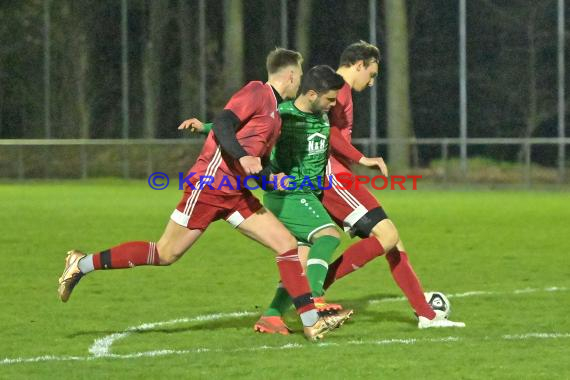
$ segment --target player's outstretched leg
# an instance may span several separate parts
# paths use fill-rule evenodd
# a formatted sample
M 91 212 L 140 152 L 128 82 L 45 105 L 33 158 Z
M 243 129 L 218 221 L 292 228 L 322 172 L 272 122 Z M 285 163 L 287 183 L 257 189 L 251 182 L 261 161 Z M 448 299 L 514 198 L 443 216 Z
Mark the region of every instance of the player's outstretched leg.
M 202 230 L 190 230 L 170 221 L 158 243 L 141 241 L 128 242 L 94 254 L 86 254 L 76 250 L 69 251 L 66 258 L 64 271 L 59 280 L 58 295 L 63 302 L 67 302 L 73 290 L 83 276 L 93 271 L 99 270 L 131 268 L 143 265 L 152 265 L 159 266 L 170 265 L 180 258 L 201 235 Z
M 310 247 L 304 243 L 299 243 L 298 255 L 302 266 L 308 278 L 311 289 L 313 300 L 319 312 L 336 311 L 342 310 L 342 305 L 327 303 L 324 298 L 324 291 L 323 286 L 327 273 L 328 265 L 335 250 L 340 242 L 340 237 L 336 228 L 329 227 L 315 233 Z M 288 335 L 292 332 L 285 323 L 282 317 L 285 313 L 293 304 L 292 300 L 280 281 L 273 299 L 268 308 L 254 325 L 254 331 L 263 333 Z
M 336 249 L 340 243 L 340 236 L 337 229 L 329 227 L 315 233 L 311 241 L 312 245 L 309 251 L 307 260 L 303 260 L 303 265 L 310 283 L 313 298 L 316 306 L 319 311 L 335 311 L 342 310 L 342 306 L 337 304 L 328 304 L 324 298 L 324 283 L 327 276 L 329 264 Z
M 419 281 L 409 262 L 395 226 L 390 219 L 383 219 L 372 228 L 368 237 L 350 246 L 330 267 L 325 284 L 325 288 L 329 287 L 337 280 L 364 266 L 373 259 L 386 253 L 386 258 L 390 265 L 391 272 L 395 281 L 402 290 L 418 316 L 424 317 L 430 320 L 434 319 L 436 315 L 424 298 L 423 290 Z
M 419 318 L 419 328 L 440 327 L 464 327 L 463 323 L 450 321 L 437 315 L 435 311 L 431 308 L 425 299 L 423 290 L 420 282 L 412 267 L 399 236 L 397 229 L 389 219 L 385 219 L 375 225 L 371 232 L 370 237 L 365 238 L 349 247 L 337 260 L 330 265 L 325 284 L 325 290 L 337 280 L 362 267 L 370 261 L 388 251 L 386 257 L 394 280 L 401 289 Z
M 310 340 L 316 340 L 321 338 L 327 333 L 339 326 L 351 316 L 353 310 L 348 310 L 343 313 L 324 316 L 319 314 L 312 299 L 310 287 L 299 260 L 296 240 L 274 215 L 264 208 L 263 208 L 242 222 L 238 227 L 241 232 L 271 249 L 277 253 L 276 260 L 283 285 L 292 298 L 296 309 L 303 323 L 305 336 Z
M 330 266 L 324 286 L 326 290 L 336 281 L 362 267 L 375 258 L 384 254 L 388 251 L 395 247 L 399 240 L 398 231 L 390 219 L 384 219 L 376 224 L 372 229 L 369 237 L 364 238 L 348 247 Z
M 437 327 L 465 327 L 464 323 L 451 321 L 432 309 L 425 298 L 423 289 L 420 281 L 410 263 L 401 239 L 396 246 L 386 254 L 386 258 L 389 264 L 392 276 L 405 295 L 418 317 L 418 326 L 420 329 Z
M 408 260 L 395 225 L 390 219 L 383 219 L 373 227 L 368 238 L 365 238 L 349 247 L 330 267 L 325 287 L 329 287 L 337 280 L 364 266 L 373 259 L 386 253 L 386 258 L 389 264 L 394 279 L 405 295 L 418 316 L 424 317 L 430 320 L 434 319 L 436 315 L 425 299 L 422 287 Z
M 412 267 L 405 250 L 403 243 L 400 240 L 397 245 L 386 254 L 386 259 L 389 264 L 391 273 L 395 282 L 400 288 L 408 300 L 408 301 L 418 316 L 428 320 L 432 320 L 436 317 L 436 313 L 432 309 L 427 302 L 424 296 L 424 291 L 418 277 Z

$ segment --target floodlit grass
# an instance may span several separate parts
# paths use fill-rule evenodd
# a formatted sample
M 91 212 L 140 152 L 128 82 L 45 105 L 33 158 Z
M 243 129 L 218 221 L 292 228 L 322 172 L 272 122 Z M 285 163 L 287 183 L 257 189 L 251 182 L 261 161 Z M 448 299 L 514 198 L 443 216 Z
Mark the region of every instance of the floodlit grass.
M 174 378 L 378 378 L 567 378 L 570 374 L 570 323 L 567 318 L 570 301 L 569 237 L 570 197 L 567 192 L 421 190 L 415 191 L 387 191 L 376 194 L 399 229 L 413 264 L 426 290 L 438 290 L 450 295 L 475 292 L 452 298 L 452 319 L 467 322 L 467 328 L 418 331 L 414 315 L 392 279 L 383 257 L 332 286 L 327 298 L 355 310 L 354 318 L 319 344 L 305 342 L 293 312 L 286 318 L 296 334 L 286 337 L 254 334 L 251 326 L 272 297 L 278 274 L 271 252 L 240 235 L 223 222 L 215 223 L 183 259 L 171 267 L 149 267 L 92 273 L 81 281 L 67 305 L 60 302 L 55 293 L 67 249 L 100 250 L 127 240 L 157 240 L 181 194 L 172 187 L 163 191 L 152 191 L 144 181 L 89 181 L 85 182 L 37 182 L 0 184 L 1 305 L 0 310 L 0 378 Z M 115 357 L 97 358 L 88 351 L 96 340 L 141 324 L 182 319 L 135 332 L 114 341 L 109 350 Z M 13 363 L 12 359 L 30 359 L 48 355 L 53 357 L 36 362 Z M 142 352 L 154 352 L 154 356 L 133 357 Z M 342 248 L 351 243 L 345 238 Z M 250 312 L 240 316 L 230 313 Z

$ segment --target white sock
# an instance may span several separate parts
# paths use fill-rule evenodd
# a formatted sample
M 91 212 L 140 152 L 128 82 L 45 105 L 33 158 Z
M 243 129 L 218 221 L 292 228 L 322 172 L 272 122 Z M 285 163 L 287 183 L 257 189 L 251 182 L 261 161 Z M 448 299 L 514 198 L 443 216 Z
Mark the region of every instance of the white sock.
M 82 273 L 85 274 L 95 270 L 93 260 L 93 256 L 94 255 L 90 254 L 79 260 L 78 266 Z
M 316 309 L 313 309 L 306 312 L 301 313 L 300 315 L 302 322 L 305 327 L 309 327 L 314 325 L 317 321 L 319 317 L 318 313 Z

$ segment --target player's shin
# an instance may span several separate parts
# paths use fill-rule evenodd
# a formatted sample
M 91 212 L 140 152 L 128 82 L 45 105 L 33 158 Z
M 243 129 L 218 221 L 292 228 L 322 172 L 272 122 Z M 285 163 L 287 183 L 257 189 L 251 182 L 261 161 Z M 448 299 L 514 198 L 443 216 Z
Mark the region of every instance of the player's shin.
M 310 287 L 299 260 L 297 249 L 296 248 L 278 255 L 276 259 L 283 285 L 293 300 L 297 312 L 300 316 L 304 326 L 313 326 L 319 318 L 319 316 L 311 296 Z
M 313 297 L 321 297 L 324 293 L 323 287 L 327 274 L 329 263 L 335 250 L 341 242 L 337 237 L 325 235 L 317 238 L 314 240 L 310 250 L 307 262 L 307 276 L 312 292 Z
M 384 249 L 377 238 L 373 237 L 369 237 L 358 242 L 352 245 L 339 257 L 330 265 L 325 282 L 324 288 L 327 289 L 337 280 L 364 266 L 367 263 L 375 258 L 384 254 Z
M 291 298 L 281 282 L 280 281 L 277 288 L 273 299 L 268 309 L 264 312 L 263 316 L 281 316 L 293 305 Z
M 155 242 L 149 242 L 138 241 L 136 242 L 128 242 L 100 252 L 95 254 L 88 255 L 81 259 L 78 265 L 81 272 L 85 274 L 94 270 L 107 269 L 113 269 L 130 268 L 142 265 L 160 265 L 158 250 Z
M 401 289 L 418 316 L 421 316 L 432 320 L 436 315 L 434 311 L 426 301 L 421 284 L 412 267 L 405 252 L 401 251 L 394 247 L 386 256 L 393 277 L 395 281 Z

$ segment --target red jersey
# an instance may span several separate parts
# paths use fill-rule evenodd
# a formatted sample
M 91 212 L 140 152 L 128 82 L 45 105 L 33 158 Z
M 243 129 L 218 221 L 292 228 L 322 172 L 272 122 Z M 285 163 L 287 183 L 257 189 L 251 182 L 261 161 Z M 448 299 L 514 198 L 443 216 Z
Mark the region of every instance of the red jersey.
M 335 106 L 331 110 L 329 114 L 331 129 L 330 141 L 331 149 L 331 158 L 338 161 L 347 167 L 353 162 L 357 162 L 364 156 L 357 149 L 352 146 L 351 141 L 351 137 L 353 126 L 353 112 L 352 89 L 346 81 L 343 86 L 338 92 Z
M 330 110 L 329 116 L 331 128 L 338 128 L 340 131 L 344 139 L 349 143 L 351 143 L 351 137 L 353 126 L 353 104 L 351 87 L 346 82 L 338 92 L 335 106 Z
M 224 108 L 233 112 L 242 123 L 236 133 L 237 140 L 247 153 L 251 156 L 268 158 L 280 134 L 281 126 L 281 121 L 278 111 L 278 103 L 272 88 L 269 84 L 253 80 L 233 95 Z M 207 180 L 215 190 L 216 194 L 234 194 L 240 192 L 236 176 L 241 176 L 240 184 L 246 176 L 239 162 L 223 153 L 213 133 L 210 132 L 205 142 L 202 151 L 194 164 L 188 173 L 196 173 L 188 181 L 196 185 L 202 176 L 213 176 L 215 181 Z M 209 189 L 205 185 L 204 190 Z

